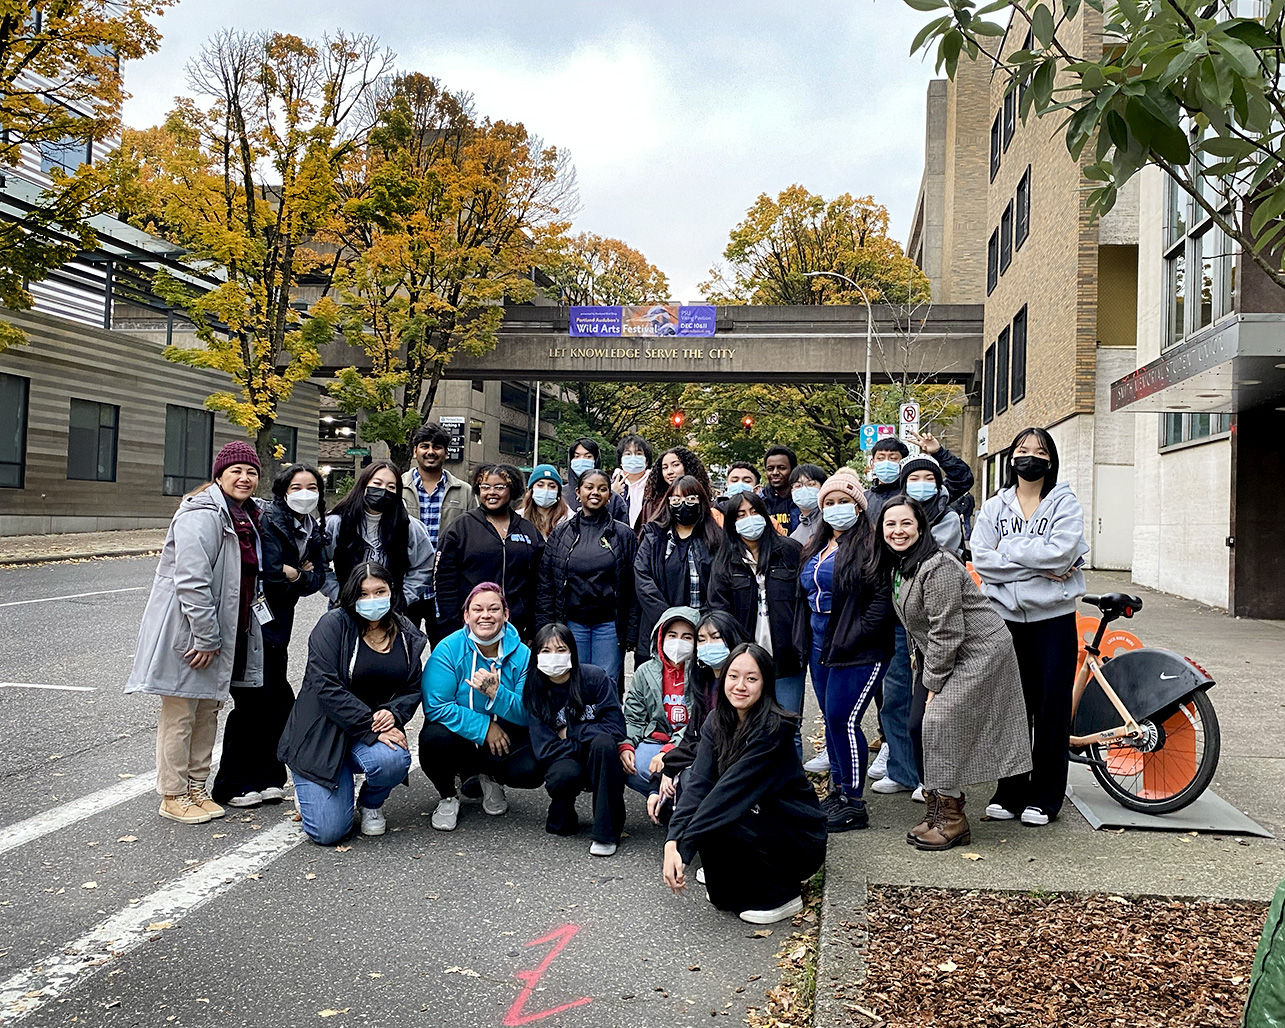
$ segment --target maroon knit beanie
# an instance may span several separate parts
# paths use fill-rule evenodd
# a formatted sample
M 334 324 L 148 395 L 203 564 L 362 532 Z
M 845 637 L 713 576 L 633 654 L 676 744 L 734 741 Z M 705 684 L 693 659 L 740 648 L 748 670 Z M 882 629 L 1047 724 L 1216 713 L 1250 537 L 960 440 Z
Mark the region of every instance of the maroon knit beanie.
M 218 453 L 213 464 L 212 479 L 217 480 L 222 473 L 229 467 L 238 464 L 250 465 L 261 471 L 260 459 L 254 447 L 246 441 L 237 440 L 225 444 Z

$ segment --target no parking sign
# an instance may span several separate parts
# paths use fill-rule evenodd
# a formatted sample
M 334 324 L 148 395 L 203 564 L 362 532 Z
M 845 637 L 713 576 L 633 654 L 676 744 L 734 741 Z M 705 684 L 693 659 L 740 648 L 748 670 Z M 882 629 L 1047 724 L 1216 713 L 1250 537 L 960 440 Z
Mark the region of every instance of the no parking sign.
M 919 453 L 919 448 L 908 441 L 908 434 L 913 433 L 918 434 L 920 425 L 920 406 L 917 402 L 909 401 L 899 405 L 899 435 L 909 446 L 912 454 Z

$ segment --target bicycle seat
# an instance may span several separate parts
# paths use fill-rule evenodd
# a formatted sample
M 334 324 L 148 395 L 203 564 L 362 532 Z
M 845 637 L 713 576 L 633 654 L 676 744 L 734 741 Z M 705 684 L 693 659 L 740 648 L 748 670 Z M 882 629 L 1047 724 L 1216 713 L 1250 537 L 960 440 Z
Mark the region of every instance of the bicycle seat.
M 1082 598 L 1085 602 L 1098 607 L 1106 617 L 1113 618 L 1120 617 L 1131 618 L 1135 612 L 1143 608 L 1143 601 L 1139 597 L 1121 593 L 1110 593 L 1099 595 L 1086 595 Z

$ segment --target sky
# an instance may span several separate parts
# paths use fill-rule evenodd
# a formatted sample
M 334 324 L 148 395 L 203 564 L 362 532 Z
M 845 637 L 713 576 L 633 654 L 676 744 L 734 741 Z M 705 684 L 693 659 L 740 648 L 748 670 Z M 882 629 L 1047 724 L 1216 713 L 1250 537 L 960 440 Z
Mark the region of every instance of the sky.
M 905 244 L 923 167 L 925 96 L 933 62 L 908 53 L 910 40 L 928 17 L 897 0 L 800 0 L 796 2 L 657 0 L 610 3 L 602 0 L 429 0 L 374 3 L 351 0 L 219 0 L 181 0 L 159 20 L 164 39 L 158 53 L 123 68 L 132 97 L 125 106 L 125 124 L 139 128 L 160 122 L 176 96 L 188 94 L 182 69 L 211 35 L 225 27 L 283 31 L 314 38 L 336 28 L 376 35 L 397 54 L 397 69 L 435 75 L 450 89 L 472 92 L 480 115 L 523 123 L 548 143 L 570 150 L 577 172 L 581 206 L 572 229 L 623 239 L 668 275 L 673 300 L 696 301 L 733 228 L 760 193 L 774 194 L 796 182 L 823 196 L 870 194 L 890 209 L 892 236 Z

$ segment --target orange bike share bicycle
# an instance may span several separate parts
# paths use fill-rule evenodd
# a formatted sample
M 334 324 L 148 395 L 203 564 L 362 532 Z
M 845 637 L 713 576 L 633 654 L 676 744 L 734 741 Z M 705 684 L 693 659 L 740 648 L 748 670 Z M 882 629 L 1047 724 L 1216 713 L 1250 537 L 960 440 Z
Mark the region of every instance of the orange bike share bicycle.
M 1206 692 L 1215 682 L 1198 664 L 1174 652 L 1149 646 L 1103 657 L 1100 649 L 1109 624 L 1120 618 L 1131 618 L 1142 606 L 1141 598 L 1120 593 L 1083 596 L 1083 600 L 1103 613 L 1092 641 L 1084 644 L 1085 656 L 1073 686 L 1071 760 L 1088 765 L 1104 790 L 1125 808 L 1152 814 L 1169 814 L 1188 805 L 1201 795 L 1213 779 L 1220 753 L 1220 733 L 1215 710 Z

